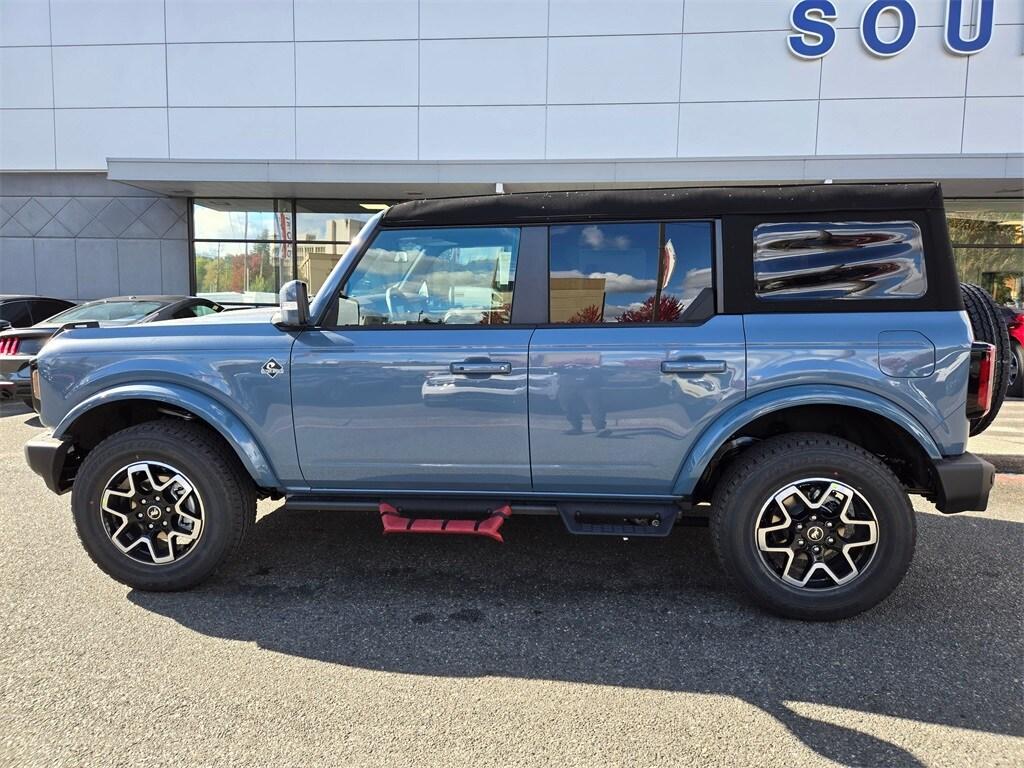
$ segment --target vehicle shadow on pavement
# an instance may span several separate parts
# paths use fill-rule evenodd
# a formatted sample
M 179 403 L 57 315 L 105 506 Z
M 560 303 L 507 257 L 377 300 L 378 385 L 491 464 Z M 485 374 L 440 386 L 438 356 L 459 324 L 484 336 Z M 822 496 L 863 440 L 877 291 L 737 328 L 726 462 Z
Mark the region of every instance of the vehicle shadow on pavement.
M 6 399 L 0 401 L 0 418 L 31 415 L 33 413 L 32 408 L 26 405 L 19 400 Z
M 706 528 L 678 528 L 669 539 L 628 541 L 569 536 L 556 518 L 515 518 L 506 526 L 504 547 L 485 540 L 421 536 L 382 537 L 376 516 L 278 511 L 262 517 L 254 527 L 247 553 L 198 590 L 174 594 L 130 592 L 131 602 L 209 636 L 254 642 L 277 652 L 362 668 L 431 676 L 501 676 L 735 696 L 773 715 L 814 752 L 844 764 L 919 765 L 916 758 L 901 747 L 856 729 L 800 715 L 791 705 L 806 703 L 893 717 L 1002 734 L 1023 733 L 1016 681 L 1019 677 L 1019 606 L 1023 603 L 1020 557 L 1024 525 L 985 518 L 920 514 L 917 559 L 902 586 L 885 603 L 865 615 L 839 623 L 819 624 L 782 620 L 750 607 L 726 582 L 712 554 Z

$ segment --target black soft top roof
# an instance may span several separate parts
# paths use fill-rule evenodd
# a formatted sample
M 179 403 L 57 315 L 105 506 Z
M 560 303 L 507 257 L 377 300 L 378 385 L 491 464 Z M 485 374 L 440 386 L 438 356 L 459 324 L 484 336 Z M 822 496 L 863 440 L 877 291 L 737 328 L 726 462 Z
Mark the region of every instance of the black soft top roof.
M 924 183 L 787 185 L 651 189 L 627 189 L 586 191 L 534 192 L 411 201 L 388 208 L 381 221 L 381 226 L 449 226 L 454 225 L 547 223 L 563 221 L 705 217 L 732 214 L 770 214 L 942 209 L 943 204 L 940 184 Z

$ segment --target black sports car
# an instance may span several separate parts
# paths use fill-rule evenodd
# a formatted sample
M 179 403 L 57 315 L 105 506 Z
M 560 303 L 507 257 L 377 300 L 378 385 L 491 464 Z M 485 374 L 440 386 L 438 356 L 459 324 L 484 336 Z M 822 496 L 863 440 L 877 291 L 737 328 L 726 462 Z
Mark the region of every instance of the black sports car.
M 102 325 L 127 325 L 196 317 L 222 311 L 222 306 L 207 299 L 188 296 L 164 295 L 115 297 L 94 301 L 71 307 L 27 328 L 14 328 L 0 332 L 0 400 L 16 398 L 31 406 L 30 363 L 48 339 L 62 327 L 70 323 L 95 321 Z

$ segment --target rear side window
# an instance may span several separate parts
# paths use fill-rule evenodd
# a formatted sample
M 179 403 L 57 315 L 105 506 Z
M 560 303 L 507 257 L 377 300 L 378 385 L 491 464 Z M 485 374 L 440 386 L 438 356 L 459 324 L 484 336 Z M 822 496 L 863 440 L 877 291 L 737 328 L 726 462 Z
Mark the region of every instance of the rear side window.
M 909 221 L 887 222 L 784 222 L 758 224 L 753 231 L 755 296 L 765 300 L 882 299 L 910 299 L 924 296 L 927 286 L 921 231 L 916 223 Z
M 176 311 L 173 316 L 174 319 L 183 319 L 197 317 L 201 317 L 206 315 L 216 313 L 215 309 L 204 304 L 192 304 Z
M 42 300 L 32 304 L 31 308 L 32 318 L 34 323 L 38 323 L 71 306 L 67 302 Z
M 0 304 L 0 318 L 9 322 L 12 327 L 22 327 L 30 325 L 32 321 L 30 315 L 28 302 L 24 301 L 13 301 Z
M 708 220 L 662 224 L 657 222 L 551 226 L 549 248 L 550 270 L 550 293 L 549 316 L 551 323 L 574 324 L 673 322 L 681 319 L 684 311 L 702 289 L 712 287 L 713 226 Z

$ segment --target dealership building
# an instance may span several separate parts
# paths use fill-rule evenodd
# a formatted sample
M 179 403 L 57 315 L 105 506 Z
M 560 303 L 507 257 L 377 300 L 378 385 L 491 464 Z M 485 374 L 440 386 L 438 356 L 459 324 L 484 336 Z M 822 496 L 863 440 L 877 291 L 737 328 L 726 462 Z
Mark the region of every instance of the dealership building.
M 1024 0 L 0 0 L 0 292 L 41 294 L 81 300 L 120 294 L 197 293 L 228 302 L 273 302 L 280 283 L 298 276 L 317 288 L 364 221 L 387 204 L 419 197 L 510 193 L 529 190 L 933 179 L 942 183 L 961 278 L 984 285 L 1000 302 L 1022 304 L 1024 288 Z

